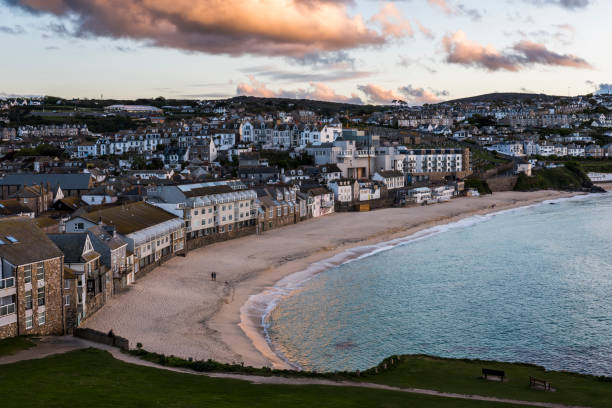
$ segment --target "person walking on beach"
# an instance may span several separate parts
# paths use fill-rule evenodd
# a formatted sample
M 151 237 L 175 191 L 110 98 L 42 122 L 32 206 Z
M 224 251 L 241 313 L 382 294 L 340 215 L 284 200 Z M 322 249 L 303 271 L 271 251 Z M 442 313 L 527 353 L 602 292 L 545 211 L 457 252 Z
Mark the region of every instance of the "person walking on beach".
M 216 272 L 211 272 L 211 279 L 212 281 L 216 281 Z

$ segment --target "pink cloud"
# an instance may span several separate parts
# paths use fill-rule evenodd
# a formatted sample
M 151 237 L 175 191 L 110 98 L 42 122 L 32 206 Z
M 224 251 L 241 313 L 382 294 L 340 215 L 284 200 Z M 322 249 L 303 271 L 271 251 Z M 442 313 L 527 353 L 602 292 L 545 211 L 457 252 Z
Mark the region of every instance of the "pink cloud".
M 409 20 L 405 19 L 399 9 L 392 3 L 385 3 L 378 14 L 374 15 L 370 20 L 379 24 L 382 26 L 382 31 L 385 36 L 399 38 L 413 35 L 413 30 Z
M 364 93 L 367 97 L 368 101 L 378 104 L 390 104 L 394 100 L 403 99 L 402 95 L 392 90 L 388 90 L 380 86 L 374 84 L 358 85 L 358 89 Z
M 515 44 L 509 51 L 502 52 L 490 45 L 484 46 L 468 39 L 463 31 L 460 30 L 452 34 L 448 34 L 443 38 L 442 43 L 447 54 L 446 62 L 483 68 L 492 71 L 504 70 L 513 72 L 517 72 L 531 65 L 537 64 L 553 66 L 561 66 L 577 68 L 593 68 L 587 61 L 571 54 L 561 54 L 548 50 L 544 45 L 525 40 Z
M 455 12 L 451 6 L 450 6 L 446 0 L 428 0 L 428 3 L 433 6 L 435 6 L 441 9 L 445 14 L 450 15 L 455 13 Z
M 416 24 L 420 32 L 426 37 L 433 40 L 434 36 L 431 30 L 428 28 L 422 25 L 419 21 L 415 21 Z
M 335 92 L 332 88 L 325 84 L 321 83 L 310 83 L 310 89 L 301 89 L 292 90 L 280 89 L 276 91 L 270 89 L 262 82 L 249 75 L 249 83 L 239 83 L 237 87 L 237 95 L 244 95 L 269 98 L 281 98 L 304 99 L 357 104 L 362 104 L 363 102 L 359 96 L 354 93 L 349 96 L 342 95 Z
M 383 31 L 369 27 L 361 15 L 351 15 L 347 7 L 353 2 L 345 0 L 171 0 L 8 0 L 9 4 L 37 13 L 48 13 L 72 19 L 76 25 L 76 35 L 90 35 L 117 38 L 129 38 L 143 41 L 151 45 L 217 54 L 241 55 L 246 54 L 293 56 L 297 57 L 318 52 L 336 51 L 358 47 L 384 44 L 391 38 L 406 36 L 412 33 L 409 24 L 392 4 L 383 6 L 372 22 L 381 26 Z

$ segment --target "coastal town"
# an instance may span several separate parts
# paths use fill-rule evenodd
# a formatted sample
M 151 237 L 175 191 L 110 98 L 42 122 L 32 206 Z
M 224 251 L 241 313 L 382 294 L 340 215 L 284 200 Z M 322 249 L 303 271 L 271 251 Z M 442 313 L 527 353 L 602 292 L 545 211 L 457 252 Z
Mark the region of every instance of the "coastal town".
M 496 2 L 475 0 L 0 0 L 0 219 L 0 408 L 126 407 L 459 408 L 609 408 L 612 397 L 612 199 L 612 57 L 606 51 L 612 0 L 527 0 Z
M 270 231 L 338 213 L 366 212 L 386 208 L 415 207 L 447 202 L 461 196 L 475 197 L 489 193 L 515 190 L 520 177 L 531 178 L 540 171 L 562 167 L 567 160 L 583 161 L 593 182 L 612 182 L 612 96 L 603 94 L 569 98 L 534 96 L 517 98 L 492 94 L 479 99 L 408 108 L 402 100 L 364 114 L 350 112 L 338 105 L 334 114 L 296 108 L 293 101 L 284 101 L 284 110 L 262 110 L 260 106 L 248 108 L 247 100 L 207 101 L 177 106 L 170 101 L 154 100 L 160 106 L 116 104 L 93 109 L 80 108 L 98 101 L 70 101 L 54 98 L 5 98 L 1 103 L 2 127 L 0 195 L 0 252 L 2 259 L 0 337 L 74 333 L 114 297 L 128 290 L 137 281 L 175 256 L 188 257 L 199 248 L 252 235 L 265 237 Z M 86 123 L 109 124 L 128 128 L 102 132 L 92 131 Z M 51 117 L 56 124 L 21 124 Z

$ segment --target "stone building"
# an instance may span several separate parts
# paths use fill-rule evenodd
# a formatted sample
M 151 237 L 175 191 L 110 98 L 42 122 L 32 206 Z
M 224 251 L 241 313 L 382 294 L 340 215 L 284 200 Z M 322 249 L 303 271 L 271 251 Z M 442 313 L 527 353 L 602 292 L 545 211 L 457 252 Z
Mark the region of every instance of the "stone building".
M 31 219 L 22 217 L 0 219 L 0 339 L 22 335 L 60 335 L 66 332 L 66 325 L 64 287 L 63 254 L 57 247 L 34 223 Z
M 70 316 L 72 321 L 76 320 L 77 324 L 93 314 L 104 305 L 112 293 L 112 273 L 100 263 L 100 254 L 96 252 L 87 233 L 64 233 L 62 234 L 48 234 L 49 237 L 64 254 L 64 266 L 65 272 L 75 277 L 72 283 L 65 282 L 65 289 L 72 289 L 76 284 L 76 295 L 77 313 L 76 317 Z M 69 302 L 65 302 L 67 306 Z

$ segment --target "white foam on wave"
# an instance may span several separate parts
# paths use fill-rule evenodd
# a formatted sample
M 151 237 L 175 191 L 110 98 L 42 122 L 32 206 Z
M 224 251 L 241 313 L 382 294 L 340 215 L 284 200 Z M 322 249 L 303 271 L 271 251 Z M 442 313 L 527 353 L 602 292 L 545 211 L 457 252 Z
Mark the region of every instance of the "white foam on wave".
M 269 333 L 268 317 L 281 301 L 302 287 L 309 281 L 321 273 L 344 264 L 359 260 L 405 245 L 441 234 L 453 230 L 467 228 L 487 221 L 498 216 L 548 204 L 557 204 L 562 202 L 582 200 L 607 194 L 605 193 L 593 193 L 549 200 L 514 208 L 502 210 L 482 215 L 475 215 L 464 218 L 457 221 L 439 225 L 421 230 L 407 236 L 375 244 L 356 247 L 345 250 L 331 257 L 314 263 L 305 269 L 282 278 L 272 286 L 257 294 L 250 296 L 240 310 L 241 321 L 240 326 L 255 346 L 257 350 L 270 360 L 276 368 L 281 368 L 288 366 L 294 369 L 302 369 L 295 363 L 290 361 L 275 348 Z

